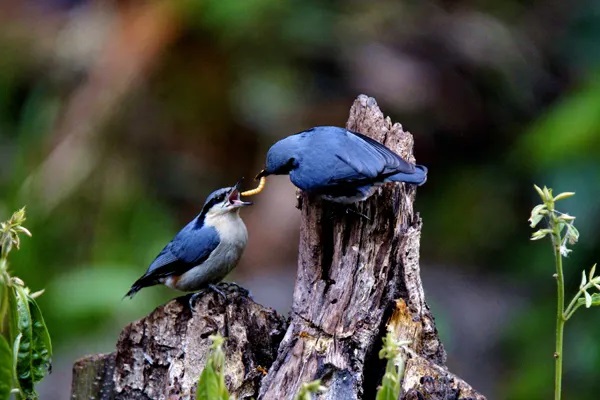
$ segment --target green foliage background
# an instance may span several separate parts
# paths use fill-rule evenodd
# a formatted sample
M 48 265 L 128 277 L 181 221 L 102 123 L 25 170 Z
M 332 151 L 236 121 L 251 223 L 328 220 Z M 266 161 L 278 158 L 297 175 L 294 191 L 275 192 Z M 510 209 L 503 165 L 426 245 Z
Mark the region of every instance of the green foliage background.
M 430 179 L 418 192 L 417 207 L 424 221 L 422 252 L 425 286 L 450 356 L 450 367 L 492 398 L 513 399 L 548 398 L 551 392 L 554 302 L 553 261 L 547 249 L 529 243 L 528 213 L 536 199 L 530 188 L 533 182 L 553 187 L 557 191 L 576 191 L 577 196 L 564 202 L 564 210 L 575 215 L 582 238 L 564 265 L 568 290 L 577 288 L 580 268 L 599 260 L 600 90 L 599 74 L 600 8 L 597 2 L 521 2 L 517 1 L 457 2 L 338 1 L 186 0 L 164 3 L 172 14 L 168 27 L 155 22 L 169 13 L 144 14 L 153 2 L 95 2 L 84 0 L 31 1 L 0 5 L 0 216 L 2 220 L 24 204 L 28 206 L 28 228 L 36 234 L 11 260 L 32 290 L 47 289 L 39 301 L 55 345 L 55 368 L 44 399 L 65 398 L 55 387 L 68 388 L 71 362 L 86 353 L 110 350 L 121 327 L 176 294 L 160 287 L 141 291 L 133 302 L 120 299 L 165 242 L 197 211 L 208 192 L 259 171 L 267 147 L 278 138 L 315 125 L 343 125 L 353 98 L 363 92 L 377 99 L 382 109 L 414 134 L 417 160 L 430 168 Z M 574 317 L 565 340 L 564 398 L 597 398 L 600 343 L 593 327 L 600 323 L 598 312 Z M 277 247 L 282 259 L 269 263 L 246 257 L 233 278 L 264 288 L 289 283 L 281 275 L 294 275 L 294 236 L 289 247 Z M 128 72 L 122 66 L 144 59 L 132 50 L 135 34 L 121 27 L 142 27 L 145 32 L 163 32 L 164 44 L 122 85 L 117 79 Z M 279 229 L 268 213 L 259 213 L 261 197 L 247 219 L 255 254 L 270 252 L 264 234 Z M 506 310 L 496 333 L 482 340 L 484 352 L 463 358 L 473 331 L 492 322 L 495 314 L 480 309 L 491 302 Z M 471 298 L 481 286 L 490 292 L 478 301 L 463 300 L 458 323 L 446 303 Z M 451 292 L 445 282 L 466 277 L 469 283 Z M 294 216 L 293 205 L 281 202 L 280 208 Z M 468 368 L 475 362 L 491 365 L 490 369 Z M 264 301 L 275 306 L 286 300 L 275 297 Z M 55 154 L 61 155 L 54 164 L 47 163 Z

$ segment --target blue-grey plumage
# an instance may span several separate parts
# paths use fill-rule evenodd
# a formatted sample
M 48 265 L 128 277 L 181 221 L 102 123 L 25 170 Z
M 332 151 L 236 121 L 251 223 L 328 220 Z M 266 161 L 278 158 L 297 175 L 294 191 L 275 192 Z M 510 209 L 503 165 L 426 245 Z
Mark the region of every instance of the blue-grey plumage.
M 199 215 L 185 226 L 163 249 L 151 264 L 144 275 L 137 280 L 125 296 L 131 297 L 142 288 L 162 283 L 169 287 L 183 291 L 196 291 L 222 280 L 237 264 L 245 248 L 247 241 L 247 231 L 245 225 L 239 215 L 240 208 L 253 203 L 241 201 L 238 184 L 237 186 L 219 189 L 209 195 Z
M 364 135 L 338 127 L 328 126 L 320 126 L 287 137 L 275 143 L 268 151 L 265 168 L 257 177 L 275 174 L 289 174 L 293 184 L 304 191 L 318 195 L 330 201 L 349 203 L 366 199 L 374 193 L 377 186 L 387 182 L 403 182 L 421 185 L 427 180 L 427 167 L 410 163 L 382 144 Z

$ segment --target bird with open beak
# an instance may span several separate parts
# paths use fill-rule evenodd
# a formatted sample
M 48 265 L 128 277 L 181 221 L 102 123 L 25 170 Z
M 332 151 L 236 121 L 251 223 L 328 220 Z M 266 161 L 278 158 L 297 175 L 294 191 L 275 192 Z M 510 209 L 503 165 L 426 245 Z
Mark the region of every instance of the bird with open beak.
M 171 288 L 188 292 L 192 292 L 211 287 L 223 279 L 237 264 L 246 246 L 248 237 L 246 227 L 239 214 L 240 209 L 253 203 L 240 200 L 239 181 L 235 186 L 218 189 L 208 196 L 200 213 L 179 232 L 163 249 L 151 264 L 143 276 L 135 281 L 125 296 L 133 297 L 140 289 L 158 284 L 163 284 Z

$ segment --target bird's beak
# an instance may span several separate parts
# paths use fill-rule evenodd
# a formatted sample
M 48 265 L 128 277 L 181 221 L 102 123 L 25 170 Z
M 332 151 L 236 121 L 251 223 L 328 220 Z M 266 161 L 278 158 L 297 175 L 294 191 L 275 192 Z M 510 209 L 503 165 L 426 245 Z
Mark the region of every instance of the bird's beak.
M 241 183 L 241 180 L 236 183 L 236 184 L 231 192 L 228 197 L 228 201 L 232 206 L 236 207 L 240 207 L 249 206 L 253 204 L 252 202 L 248 202 L 240 200 L 240 191 L 239 191 Z
M 254 179 L 257 180 L 258 180 L 263 177 L 268 176 L 269 174 L 266 170 L 265 168 L 258 173 Z

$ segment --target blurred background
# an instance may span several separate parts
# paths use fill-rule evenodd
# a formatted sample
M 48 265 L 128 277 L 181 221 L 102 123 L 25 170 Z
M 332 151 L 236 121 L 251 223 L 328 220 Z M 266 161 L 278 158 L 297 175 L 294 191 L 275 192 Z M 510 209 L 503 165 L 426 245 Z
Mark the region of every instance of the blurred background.
M 55 344 L 54 372 L 41 384 L 42 399 L 68 399 L 72 361 L 89 353 L 112 351 L 121 328 L 179 293 L 157 287 L 142 290 L 132 301 L 120 299 L 170 237 L 196 214 L 210 191 L 234 183 L 242 176 L 250 178 L 261 169 L 267 148 L 278 138 L 317 125 L 344 125 L 354 98 L 362 92 L 376 98 L 382 110 L 414 134 L 416 159 L 430 168 L 429 181 L 418 189 L 416 207 L 424 220 L 421 255 L 425 289 L 448 354 L 448 367 L 492 399 L 538 399 L 552 397 L 555 302 L 554 265 L 549 242 L 529 242 L 528 210 L 538 201 L 531 184 L 554 186 L 555 191 L 576 191 L 578 196 L 563 203 L 564 210 L 576 215 L 581 238 L 565 265 L 569 293 L 576 291 L 581 269 L 599 261 L 600 163 L 600 5 L 599 1 L 436 1 L 110 0 L 0 0 L 0 220 L 7 219 L 12 211 L 26 204 L 33 238 L 24 240 L 21 251 L 11 253 L 11 268 L 34 290 L 47 289 L 39 300 Z M 249 246 L 232 279 L 251 289 L 257 301 L 288 313 L 295 277 L 299 219 L 294 190 L 287 177 L 276 177 L 243 215 L 250 233 Z M 580 312 L 567 324 L 564 398 L 596 399 L 600 390 L 599 310 Z

